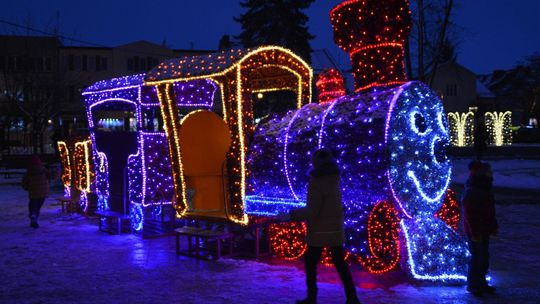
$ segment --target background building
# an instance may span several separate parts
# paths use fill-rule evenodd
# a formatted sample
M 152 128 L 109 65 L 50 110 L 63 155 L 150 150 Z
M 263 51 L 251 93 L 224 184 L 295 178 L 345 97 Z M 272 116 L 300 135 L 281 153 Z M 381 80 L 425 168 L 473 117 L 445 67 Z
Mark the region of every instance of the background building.
M 51 143 L 60 138 L 86 132 L 86 115 L 81 95 L 82 90 L 96 81 L 121 76 L 147 72 L 164 59 L 211 52 L 200 50 L 179 50 L 145 41 L 138 41 L 115 47 L 64 46 L 58 38 L 37 36 L 0 36 L 0 144 L 3 154 L 16 153 L 50 153 L 53 147 Z

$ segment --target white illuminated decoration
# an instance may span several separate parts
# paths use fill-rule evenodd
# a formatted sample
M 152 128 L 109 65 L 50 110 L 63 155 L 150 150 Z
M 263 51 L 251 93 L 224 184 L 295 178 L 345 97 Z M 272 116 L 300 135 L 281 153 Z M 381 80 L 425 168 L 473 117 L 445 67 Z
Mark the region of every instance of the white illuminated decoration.
M 474 113 L 472 112 L 463 113 L 455 112 L 449 112 L 448 115 L 448 120 L 450 135 L 450 139 L 453 146 L 463 147 L 467 146 L 471 146 L 473 143 L 474 121 Z
M 485 122 L 491 143 L 497 146 L 508 145 L 512 144 L 512 136 L 510 128 L 511 124 L 511 114 L 510 110 L 505 112 L 489 112 L 485 113 Z

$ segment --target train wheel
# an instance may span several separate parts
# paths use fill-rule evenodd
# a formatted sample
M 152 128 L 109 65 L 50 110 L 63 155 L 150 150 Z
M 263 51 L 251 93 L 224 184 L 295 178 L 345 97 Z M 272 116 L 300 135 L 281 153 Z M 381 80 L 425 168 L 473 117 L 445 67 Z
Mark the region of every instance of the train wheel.
M 307 230 L 305 223 L 301 222 L 286 222 L 288 223 L 271 224 L 269 228 L 269 235 L 271 247 L 273 251 L 278 257 L 289 260 L 299 259 L 304 254 L 307 249 L 307 245 L 305 241 Z
M 398 214 L 395 208 L 389 203 L 385 201 L 381 201 L 374 206 L 369 215 L 368 222 L 368 243 L 371 256 L 357 258 L 360 262 L 369 272 L 376 273 L 382 273 L 393 269 L 399 261 L 400 257 L 399 222 Z
M 326 266 L 331 266 L 333 265 L 333 261 L 328 247 L 324 247 L 324 248 L 321 255 L 321 259 L 320 263 Z M 344 256 L 344 260 L 347 261 L 350 257 L 351 256 L 349 252 L 345 250 Z
M 435 213 L 435 217 L 439 218 L 455 231 L 459 230 L 458 229 L 458 225 L 460 220 L 460 211 L 458 202 L 456 198 L 455 192 L 449 188 L 446 194 L 442 205 L 440 209 Z

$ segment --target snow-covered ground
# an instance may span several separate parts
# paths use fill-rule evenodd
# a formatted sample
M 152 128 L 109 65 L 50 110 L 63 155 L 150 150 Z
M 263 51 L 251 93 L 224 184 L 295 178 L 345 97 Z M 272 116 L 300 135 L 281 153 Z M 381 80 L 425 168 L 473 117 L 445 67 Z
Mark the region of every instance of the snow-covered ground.
M 26 194 L 16 183 L 18 179 L 0 179 L 0 303 L 291 303 L 305 295 L 304 278 L 301 263 L 289 263 L 272 260 L 261 262 L 236 259 L 222 259 L 218 261 L 201 261 L 175 255 L 174 237 L 144 239 L 131 235 L 109 235 L 98 231 L 96 220 L 74 215 L 62 214 L 52 198 L 47 200 L 42 212 L 39 229 L 30 229 L 27 217 Z M 372 275 L 358 269 L 353 272 L 361 302 L 369 303 L 540 303 L 540 202 L 536 203 L 520 204 L 505 203 L 497 206 L 498 217 L 501 228 L 499 236 L 492 241 L 492 283 L 498 287 L 498 294 L 482 299 L 475 298 L 466 292 L 463 286 L 441 286 L 436 284 L 407 282 L 400 272 L 396 271 L 382 275 Z M 540 178 L 540 161 L 493 161 L 496 185 L 506 188 L 514 188 L 516 193 L 529 193 L 529 202 L 535 202 Z M 333 268 L 318 266 L 321 273 L 319 285 L 319 303 L 345 303 L 343 292 Z M 463 183 L 467 174 L 467 160 L 456 160 L 454 168 L 455 184 Z
M 514 160 L 486 160 L 492 167 L 494 178 L 494 187 L 499 188 L 524 189 L 536 190 L 540 192 L 540 160 L 528 160 L 516 159 Z M 468 165 L 471 161 L 471 159 L 455 159 L 453 162 L 453 169 L 452 182 L 458 184 L 464 184 L 469 174 Z

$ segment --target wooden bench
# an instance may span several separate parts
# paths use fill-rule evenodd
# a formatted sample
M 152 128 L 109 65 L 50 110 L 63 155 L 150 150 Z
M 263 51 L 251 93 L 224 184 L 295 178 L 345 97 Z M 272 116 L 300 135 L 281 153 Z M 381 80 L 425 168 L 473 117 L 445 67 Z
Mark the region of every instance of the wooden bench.
M 115 211 L 106 210 L 104 211 L 96 211 L 95 214 L 99 216 L 99 222 L 98 227 L 99 231 L 106 232 L 112 234 L 121 234 L 123 230 L 123 223 L 127 221 L 129 225 L 129 216 Z M 107 225 L 105 225 L 105 230 L 104 227 L 104 220 Z
M 61 204 L 61 208 L 62 212 L 73 213 L 77 212 L 78 206 L 78 202 L 74 201 L 71 197 L 59 197 L 55 199 Z
M 182 254 L 192 256 L 193 251 L 195 251 L 195 258 L 201 258 L 200 253 L 201 249 L 208 249 L 201 246 L 200 241 L 203 240 L 210 241 L 215 239 L 217 247 L 215 254 L 216 260 L 222 257 L 221 252 L 221 242 L 229 240 L 229 251 L 227 256 L 232 256 L 233 252 L 233 234 L 228 232 L 217 231 L 211 230 L 206 230 L 201 228 L 193 227 L 184 227 L 175 229 L 176 239 L 176 254 L 178 255 Z M 184 251 L 180 251 L 180 239 L 181 235 L 187 237 L 188 241 L 188 249 Z M 193 239 L 195 239 L 195 244 L 193 244 Z

